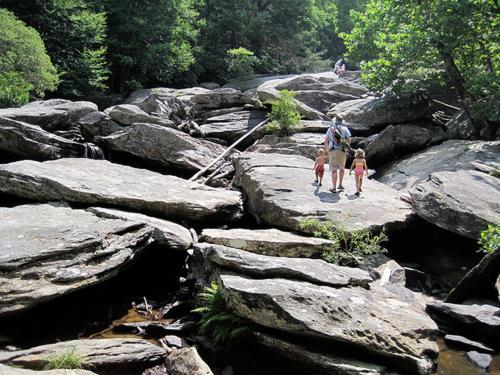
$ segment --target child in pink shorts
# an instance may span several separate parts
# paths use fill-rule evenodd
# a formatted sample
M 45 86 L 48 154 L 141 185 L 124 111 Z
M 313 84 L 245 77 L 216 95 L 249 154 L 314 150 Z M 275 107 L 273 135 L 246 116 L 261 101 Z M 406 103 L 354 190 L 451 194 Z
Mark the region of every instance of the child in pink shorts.
M 319 186 L 322 186 L 322 181 L 324 173 L 324 166 L 326 158 L 325 151 L 324 149 L 320 149 L 319 152 L 319 156 L 316 158 L 315 163 L 313 168 L 315 171 L 315 182 L 318 183 L 319 181 Z
M 357 149 L 355 153 L 355 158 L 352 163 L 349 173 L 351 176 L 353 168 L 355 172 L 356 190 L 355 196 L 359 196 L 362 191 L 363 173 L 365 172 L 368 176 L 368 171 L 367 164 L 365 158 L 365 152 L 361 149 Z

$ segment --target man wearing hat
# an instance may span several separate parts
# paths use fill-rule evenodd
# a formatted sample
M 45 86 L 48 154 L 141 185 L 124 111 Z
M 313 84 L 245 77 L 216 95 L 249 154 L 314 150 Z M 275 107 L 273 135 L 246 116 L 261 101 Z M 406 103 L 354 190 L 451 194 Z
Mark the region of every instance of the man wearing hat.
M 337 178 L 338 180 L 338 190 L 340 191 L 344 190 L 343 181 L 347 153 L 351 140 L 351 134 L 348 128 L 344 126 L 342 118 L 337 116 L 333 122 L 331 122 L 329 128 L 326 133 L 324 147 L 329 156 L 329 167 L 332 174 L 332 188 L 329 190 L 333 193 L 337 193 Z

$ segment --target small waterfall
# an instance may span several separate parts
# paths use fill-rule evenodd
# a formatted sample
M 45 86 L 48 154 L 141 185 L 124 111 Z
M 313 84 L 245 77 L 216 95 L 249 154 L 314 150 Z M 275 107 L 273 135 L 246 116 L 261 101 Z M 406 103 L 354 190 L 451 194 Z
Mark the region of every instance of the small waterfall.
M 96 159 L 100 160 L 104 159 L 104 154 L 102 150 L 96 145 L 92 143 L 84 143 L 84 153 L 83 157 L 86 158 L 92 159 Z

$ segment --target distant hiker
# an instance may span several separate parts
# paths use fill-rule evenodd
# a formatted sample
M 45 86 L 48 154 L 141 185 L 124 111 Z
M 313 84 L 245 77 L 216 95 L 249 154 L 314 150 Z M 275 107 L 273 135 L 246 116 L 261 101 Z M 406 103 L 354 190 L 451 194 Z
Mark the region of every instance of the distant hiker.
M 367 164 L 365 158 L 365 152 L 361 149 L 357 149 L 355 153 L 355 158 L 352 163 L 349 173 L 351 176 L 353 168 L 355 172 L 356 190 L 355 196 L 359 196 L 362 191 L 363 173 L 367 173 L 365 174 L 368 175 L 368 171 Z
M 345 62 L 342 57 L 335 63 L 334 69 L 334 73 L 335 73 L 340 77 L 342 77 L 345 73 Z
M 319 181 L 319 186 L 322 186 L 322 182 L 324 173 L 324 166 L 326 159 L 326 154 L 324 149 L 320 149 L 318 153 L 319 154 L 317 158 L 315 159 L 315 163 L 313 168 L 315 171 L 315 182 L 318 183 Z
M 345 190 L 342 184 L 344 175 L 347 152 L 350 147 L 350 140 L 351 134 L 348 128 L 344 126 L 342 118 L 336 117 L 335 121 L 331 123 L 327 132 L 326 132 L 324 145 L 326 153 L 328 151 L 330 170 L 332 173 L 332 183 L 333 187 L 329 190 L 333 193 L 336 193 L 337 189 L 336 190 L 337 176 L 339 181 L 338 190 Z

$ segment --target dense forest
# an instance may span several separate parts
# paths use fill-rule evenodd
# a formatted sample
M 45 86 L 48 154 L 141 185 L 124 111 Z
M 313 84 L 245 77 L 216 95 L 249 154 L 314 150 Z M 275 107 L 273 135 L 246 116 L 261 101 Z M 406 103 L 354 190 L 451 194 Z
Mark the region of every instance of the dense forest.
M 30 97 L 41 97 L 48 94 L 73 98 L 90 97 L 113 93 L 125 94 L 141 87 L 166 86 L 185 86 L 204 81 L 223 83 L 232 78 L 253 72 L 258 73 L 285 74 L 329 70 L 338 57 L 345 56 L 350 69 L 363 67 L 365 84 L 371 89 L 410 98 L 416 95 L 447 91 L 455 93 L 462 105 L 480 123 L 497 123 L 500 116 L 499 39 L 500 12 L 498 3 L 493 0 L 230 0 L 103 0 L 2 0 L 0 14 L 0 49 L 7 52 L 0 55 L 0 106 L 25 104 Z

